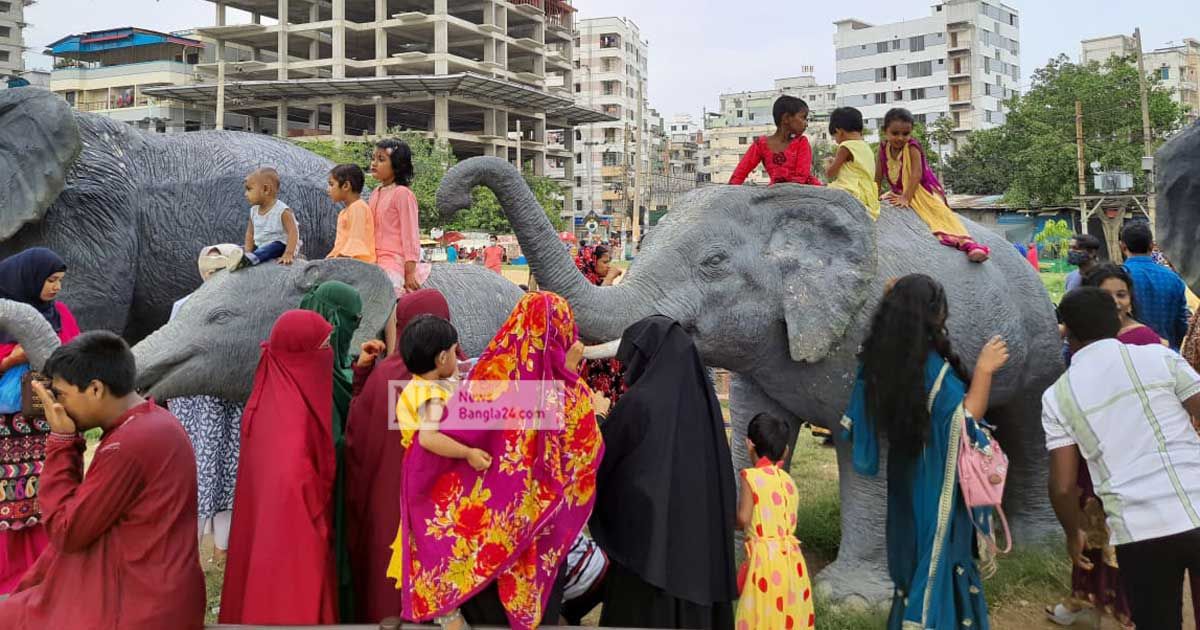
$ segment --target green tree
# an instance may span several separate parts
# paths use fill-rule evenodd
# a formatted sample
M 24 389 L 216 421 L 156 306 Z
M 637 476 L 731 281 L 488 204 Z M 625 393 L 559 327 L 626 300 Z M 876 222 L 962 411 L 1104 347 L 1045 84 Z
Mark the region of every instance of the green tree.
M 1007 151 L 1004 127 L 972 132 L 960 143 L 956 152 L 947 158 L 942 174 L 944 184 L 956 194 L 985 195 L 1000 195 L 1005 193 L 1011 180 L 1012 167 Z
M 495 196 L 487 188 L 479 187 L 472 192 L 472 207 L 461 210 L 447 224 L 436 206 L 436 192 L 445 174 L 458 161 L 448 143 L 436 142 L 420 132 L 394 130 L 388 134 L 409 144 L 413 156 L 414 174 L 410 187 L 418 201 L 420 226 L 423 231 L 440 226 L 461 230 L 474 230 L 502 233 L 511 232 L 511 227 Z M 372 188 L 379 184 L 371 175 L 369 167 L 374 147 L 372 142 L 350 141 L 338 146 L 331 141 L 298 141 L 299 145 L 336 163 L 355 163 L 368 172 L 367 185 Z M 526 181 L 556 228 L 561 228 L 563 199 L 561 186 L 550 178 L 525 174 Z
M 833 158 L 836 155 L 837 145 L 828 142 L 818 141 L 812 144 L 813 159 L 812 160 L 813 172 L 823 183 L 829 183 L 829 179 L 825 176 L 826 168 L 825 160 Z
M 926 152 L 936 157 L 939 164 L 943 162 L 941 158 L 941 153 L 948 148 L 953 139 L 954 120 L 949 116 L 940 116 L 933 123 L 926 126 L 925 130 L 925 134 L 932 146 L 929 148 L 934 150 Z M 943 164 L 938 170 L 939 175 L 942 175 L 945 168 Z
M 1006 201 L 1015 206 L 1024 207 L 1072 203 L 1077 191 L 1075 127 L 1075 101 L 1082 102 L 1086 162 L 1099 161 L 1108 169 L 1134 172 L 1137 190 L 1144 190 L 1145 179 L 1140 167 L 1143 145 L 1138 73 L 1130 58 L 1113 58 L 1103 66 L 1094 62 L 1088 65 L 1074 64 L 1063 54 L 1034 72 L 1032 86 L 1027 94 L 1010 99 L 999 150 L 1008 158 L 1005 163 L 1010 183 L 1005 192 Z M 1149 98 L 1151 123 L 1155 143 L 1179 129 L 1183 120 L 1183 111 L 1171 99 L 1169 90 L 1163 89 L 1153 77 Z
M 1060 259 L 1066 257 L 1070 241 L 1076 235 L 1066 220 L 1050 220 L 1045 223 L 1042 230 L 1035 237 L 1035 242 L 1043 246 L 1044 250 L 1050 253 L 1052 258 Z

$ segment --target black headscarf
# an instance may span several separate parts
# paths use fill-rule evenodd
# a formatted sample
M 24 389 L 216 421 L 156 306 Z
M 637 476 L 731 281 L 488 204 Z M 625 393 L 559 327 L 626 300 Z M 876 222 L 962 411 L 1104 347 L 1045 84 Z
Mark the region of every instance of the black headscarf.
M 42 301 L 41 294 L 46 280 L 53 274 L 66 271 L 67 267 L 64 261 L 52 250 L 41 247 L 34 247 L 23 251 L 0 261 L 0 298 L 21 302 L 32 306 L 39 311 L 58 333 L 61 329 L 62 321 L 54 301 Z M 18 343 L 16 339 L 7 333 L 0 332 L 0 344 Z
M 733 545 L 736 495 L 732 463 L 720 406 L 695 346 L 678 322 L 663 316 L 652 316 L 633 325 L 624 332 L 617 357 L 627 367 L 624 376 L 628 389 L 601 428 L 607 448 L 597 477 L 597 499 L 589 530 L 611 559 L 669 595 L 701 605 L 732 601 L 737 597 Z

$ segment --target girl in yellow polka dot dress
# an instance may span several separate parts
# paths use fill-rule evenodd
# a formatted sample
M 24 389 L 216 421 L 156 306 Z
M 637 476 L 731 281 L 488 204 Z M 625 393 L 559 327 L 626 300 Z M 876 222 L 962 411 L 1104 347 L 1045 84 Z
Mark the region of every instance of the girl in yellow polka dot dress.
M 794 535 L 797 522 L 798 494 L 793 480 L 779 465 L 787 457 L 788 425 L 782 420 L 764 413 L 752 418 L 747 431 L 747 444 L 751 461 L 757 461 L 755 466 L 741 471 L 741 487 L 737 518 L 737 526 L 746 533 L 746 564 L 738 576 L 745 575 L 736 614 L 736 630 L 785 630 L 815 628 L 815 621 L 810 580 L 799 542 Z

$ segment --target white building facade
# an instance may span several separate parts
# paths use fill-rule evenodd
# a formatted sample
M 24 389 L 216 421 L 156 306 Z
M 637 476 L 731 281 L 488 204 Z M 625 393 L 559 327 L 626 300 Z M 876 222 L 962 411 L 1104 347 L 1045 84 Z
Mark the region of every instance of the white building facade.
M 945 115 L 953 118 L 956 143 L 968 132 L 998 126 L 1005 122 L 1005 101 L 1018 93 L 1021 78 L 1018 10 L 1002 3 L 976 0 L 947 0 L 933 6 L 929 17 L 876 26 L 853 18 L 835 22 L 834 42 L 836 54 L 838 106 L 851 106 L 862 110 L 868 134 L 874 140 L 886 111 L 897 106 L 911 110 L 918 122 L 928 124 Z
M 25 50 L 25 45 L 22 32 L 25 25 L 24 11 L 26 6 L 33 4 L 33 0 L 0 0 L 0 86 L 5 78 L 21 76 L 24 72 L 23 54 Z
M 616 117 L 618 121 L 581 125 L 575 129 L 574 156 L 574 215 L 577 229 L 585 224 L 588 217 L 596 217 L 601 229 L 613 232 L 625 230 L 636 208 L 647 206 L 649 192 L 646 185 L 651 168 L 651 111 L 647 104 L 648 46 L 636 24 L 627 18 L 602 17 L 577 20 L 574 65 L 574 94 L 577 105 Z
M 1173 100 L 1185 108 L 1188 122 L 1195 122 L 1200 114 L 1200 41 L 1194 38 L 1184 38 L 1182 43 L 1144 52 L 1143 65 L 1147 73 L 1155 78 L 1163 88 L 1170 90 Z M 1136 40 L 1126 35 L 1115 35 L 1081 41 L 1081 62 L 1085 64 L 1092 62 L 1104 64 L 1113 56 L 1132 57 L 1136 54 Z

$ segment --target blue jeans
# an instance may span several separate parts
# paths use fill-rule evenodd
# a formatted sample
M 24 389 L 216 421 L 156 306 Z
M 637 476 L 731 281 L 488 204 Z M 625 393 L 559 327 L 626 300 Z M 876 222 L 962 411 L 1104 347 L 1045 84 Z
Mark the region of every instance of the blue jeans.
M 286 244 L 281 241 L 272 241 L 261 246 L 248 256 L 255 265 L 270 261 L 281 257 L 286 250 Z

